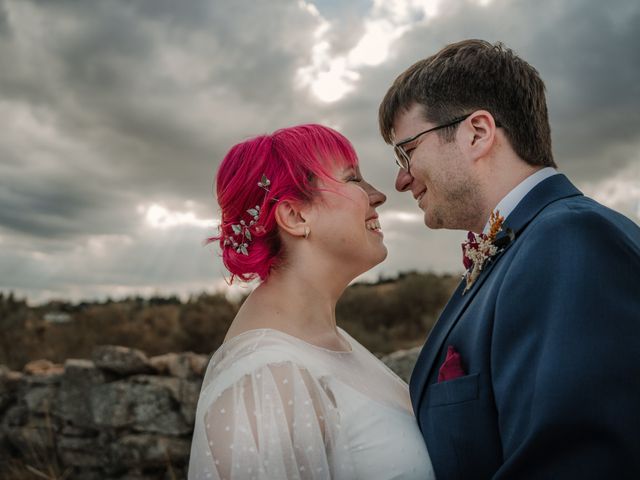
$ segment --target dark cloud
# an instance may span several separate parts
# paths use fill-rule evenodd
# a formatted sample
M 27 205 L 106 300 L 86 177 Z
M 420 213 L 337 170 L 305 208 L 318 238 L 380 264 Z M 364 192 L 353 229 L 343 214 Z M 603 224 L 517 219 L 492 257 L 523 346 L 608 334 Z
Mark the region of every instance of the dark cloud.
M 466 38 L 482 38 L 493 42 L 502 41 L 537 69 L 546 83 L 555 154 L 559 165 L 579 180 L 593 180 L 609 173 L 610 162 L 602 162 L 602 157 L 611 145 L 640 143 L 640 85 L 636 80 L 640 75 L 640 56 L 636 47 L 640 42 L 640 3 L 620 0 L 612 3 L 567 1 L 515 2 L 496 0 L 485 8 L 473 2 L 452 1 L 442 5 L 442 15 L 405 35 L 394 48 L 395 56 L 366 78 L 358 92 L 368 96 L 364 107 L 377 99 L 368 95 L 375 91 L 380 99 L 395 76 L 417 60 L 427 57 L 449 43 Z M 617 167 L 623 167 L 634 159 L 616 159 Z
M 242 130 L 277 126 L 277 116 L 292 106 L 294 71 L 307 61 L 313 40 L 308 33 L 318 21 L 291 2 L 190 2 L 187 6 L 173 2 L 56 2 L 11 2 L 16 20 L 21 23 L 22 40 L 0 50 L 0 64 L 14 66 L 0 73 L 0 88 L 3 98 L 50 112 L 49 120 L 59 135 L 84 145 L 85 162 L 96 167 L 95 175 L 82 179 L 87 191 L 110 182 L 114 188 L 130 190 L 148 198 L 164 195 L 210 201 L 211 179 L 201 183 L 204 171 L 212 172 L 215 164 Z M 5 226 L 22 230 L 34 226 L 32 233 L 58 228 L 60 233 L 70 230 L 60 222 L 53 226 L 43 220 L 20 221 L 18 216 L 6 220 Z M 63 193 L 50 195 L 62 209 L 78 200 L 64 201 L 71 188 Z M 81 224 L 77 209 L 69 208 L 66 212 L 68 222 Z M 28 193 L 30 188 L 17 184 L 14 188 Z M 68 181 L 78 181 L 71 170 Z M 73 161 L 59 156 L 57 163 Z M 47 26 L 46 35 L 39 30 L 42 24 Z M 96 208 L 91 198 L 86 208 Z
M 166 230 L 149 229 L 137 207 L 156 203 L 172 210 L 191 210 L 200 218 L 213 218 L 218 210 L 211 190 L 215 170 L 226 151 L 240 140 L 296 123 L 317 122 L 336 126 L 351 139 L 359 154 L 365 176 L 389 196 L 381 211 L 419 212 L 411 197 L 393 191 L 395 168 L 390 150 L 377 133 L 377 107 L 392 80 L 412 63 L 461 38 L 475 37 L 504 42 L 537 68 L 547 84 L 555 152 L 560 168 L 597 191 L 597 183 L 633 169 L 640 143 L 640 63 L 636 45 L 640 42 L 640 4 L 632 0 L 541 2 L 495 0 L 486 8 L 464 0 L 441 1 L 441 15 L 417 25 L 392 45 L 389 58 L 379 66 L 359 67 L 355 90 L 336 103 L 324 104 L 295 83 L 297 69 L 312 64 L 314 33 L 322 21 L 301 3 L 288 0 L 191 1 L 153 0 L 104 2 L 67 0 L 0 0 L 0 116 L 8 121 L 0 133 L 0 271 L 4 272 L 0 289 L 18 288 L 34 296 L 97 296 L 123 288 L 161 287 L 181 291 L 214 284 L 221 279 L 221 266 L 213 253 L 200 245 L 208 230 L 184 226 Z M 373 271 L 388 274 L 408 268 L 458 269 L 459 232 L 429 231 L 419 222 L 398 223 L 387 219 L 388 261 Z M 318 10 L 331 25 L 326 35 L 331 55 L 346 55 L 363 35 L 371 1 L 342 2 L 318 0 Z M 624 204 L 627 213 L 638 211 L 631 201 Z
M 5 229 L 11 230 L 34 237 L 51 238 L 68 238 L 91 235 L 128 232 L 135 224 L 135 219 L 128 211 L 126 216 L 121 210 L 120 198 L 123 192 L 113 192 L 98 188 L 89 182 L 85 183 L 78 178 L 65 178 L 49 176 L 24 176 L 20 178 L 5 178 L 0 190 L 0 225 Z
M 0 1 L 0 37 L 7 37 L 11 34 L 8 14 L 6 6 L 3 1 Z

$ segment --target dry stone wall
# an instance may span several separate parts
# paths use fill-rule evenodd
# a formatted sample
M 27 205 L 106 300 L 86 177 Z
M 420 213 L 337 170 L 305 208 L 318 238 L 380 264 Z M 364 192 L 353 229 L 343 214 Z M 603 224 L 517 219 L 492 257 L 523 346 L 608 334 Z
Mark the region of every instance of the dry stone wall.
M 61 366 L 42 359 L 28 364 L 22 372 L 11 371 L 0 364 L 0 479 L 53 478 L 101 480 L 185 479 L 198 395 L 209 357 L 188 352 L 168 354 L 149 358 L 139 350 L 116 346 L 99 346 L 93 352 L 91 360 L 69 359 Z M 408 379 L 419 349 L 394 353 L 383 360 L 403 378 Z

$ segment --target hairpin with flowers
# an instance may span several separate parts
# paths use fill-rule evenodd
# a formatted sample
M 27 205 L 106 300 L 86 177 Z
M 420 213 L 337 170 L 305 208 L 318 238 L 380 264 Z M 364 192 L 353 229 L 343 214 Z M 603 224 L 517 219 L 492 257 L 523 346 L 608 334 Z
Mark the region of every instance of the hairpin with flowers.
M 231 226 L 233 233 L 226 237 L 223 244 L 225 247 L 230 246 L 238 253 L 248 256 L 248 248 L 249 244 L 253 239 L 250 229 L 258 223 L 261 211 L 259 204 L 245 211 L 249 214 L 251 218 L 248 223 L 244 220 L 242 218 L 238 224 L 232 224 Z M 263 174 L 261 180 L 256 184 L 263 189 L 268 193 L 270 191 L 268 187 L 271 185 L 270 180 Z

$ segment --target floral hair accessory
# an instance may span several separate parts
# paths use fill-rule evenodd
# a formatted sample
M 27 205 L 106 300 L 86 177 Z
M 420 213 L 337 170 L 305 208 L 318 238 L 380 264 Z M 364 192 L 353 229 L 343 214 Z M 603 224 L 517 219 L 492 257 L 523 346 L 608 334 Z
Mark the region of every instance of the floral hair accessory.
M 240 220 L 239 224 L 232 224 L 231 226 L 234 233 L 226 237 L 223 244 L 225 246 L 232 246 L 236 251 L 238 253 L 248 256 L 248 248 L 249 244 L 253 239 L 250 229 L 258 223 L 261 211 L 259 204 L 253 207 L 245 211 L 252 217 L 247 223 L 245 220 Z M 268 193 L 270 191 L 268 187 L 271 185 L 270 181 L 263 173 L 261 180 L 256 184 L 263 189 Z M 263 227 L 255 227 L 254 230 L 258 231 Z
M 463 263 L 466 271 L 463 277 L 466 281 L 466 285 L 462 294 L 466 293 L 473 285 L 486 264 L 502 250 L 502 245 L 496 245 L 496 238 L 498 233 L 502 231 L 502 226 L 504 221 L 504 217 L 500 216 L 498 211 L 490 213 L 490 229 L 488 234 L 480 234 L 476 236 L 473 232 L 468 232 L 468 239 L 462 244 L 463 256 Z M 514 235 L 511 229 L 507 229 L 507 234 L 509 241 L 513 240 Z
M 270 185 L 271 184 L 269 179 L 263 174 L 261 179 L 262 180 L 258 182 L 257 185 L 262 188 L 266 191 L 269 192 L 268 188 Z

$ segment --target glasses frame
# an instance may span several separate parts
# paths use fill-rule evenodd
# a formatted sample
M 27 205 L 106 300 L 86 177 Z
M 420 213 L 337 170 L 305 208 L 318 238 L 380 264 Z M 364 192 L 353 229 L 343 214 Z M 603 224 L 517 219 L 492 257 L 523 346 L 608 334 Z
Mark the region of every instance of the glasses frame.
M 414 141 L 424 134 L 446 128 L 457 124 L 467 119 L 472 113 L 470 113 L 463 116 L 454 118 L 454 119 L 444 124 L 433 127 L 423 131 L 413 136 L 396 143 L 392 143 L 396 165 L 410 174 L 410 162 L 411 158 L 407 152 L 403 148 L 403 146 Z

